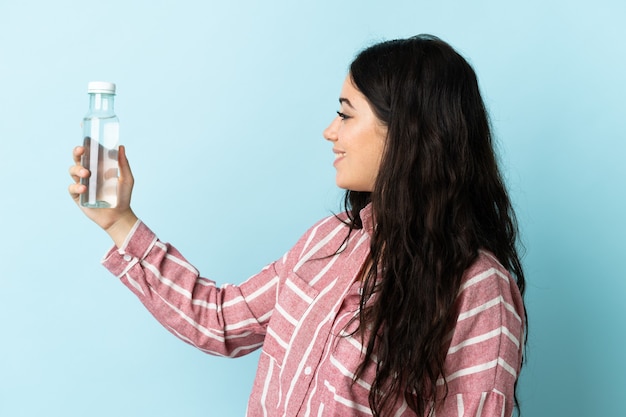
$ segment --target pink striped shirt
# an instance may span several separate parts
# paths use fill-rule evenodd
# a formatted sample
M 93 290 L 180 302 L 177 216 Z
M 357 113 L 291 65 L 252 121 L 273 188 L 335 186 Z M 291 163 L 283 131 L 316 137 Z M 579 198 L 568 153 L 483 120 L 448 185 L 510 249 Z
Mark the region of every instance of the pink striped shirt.
M 238 286 L 226 285 L 219 288 L 190 265 L 174 247 L 160 241 L 142 222 L 138 222 L 122 247 L 109 251 L 102 263 L 134 293 L 162 325 L 182 340 L 209 354 L 237 357 L 262 347 L 257 372 L 247 408 L 247 416 L 372 416 L 367 400 L 377 358 L 372 357 L 364 376 L 353 383 L 354 371 L 363 359 L 364 348 L 359 337 L 351 332 L 357 324 L 350 320 L 357 314 L 360 287 L 357 275 L 369 252 L 372 215 L 368 207 L 361 213 L 365 228 L 352 234 L 342 251 L 336 254 L 346 235 L 347 226 L 332 216 L 317 223 L 284 256 Z M 436 416 L 492 417 L 511 416 L 513 408 L 513 388 L 520 368 L 524 327 L 522 300 L 514 281 L 496 259 L 486 251 L 482 253 L 465 275 L 457 302 L 459 316 L 452 332 L 445 366 L 449 394 L 443 406 L 436 410 Z M 399 400 L 392 416 L 414 416 L 403 400 Z

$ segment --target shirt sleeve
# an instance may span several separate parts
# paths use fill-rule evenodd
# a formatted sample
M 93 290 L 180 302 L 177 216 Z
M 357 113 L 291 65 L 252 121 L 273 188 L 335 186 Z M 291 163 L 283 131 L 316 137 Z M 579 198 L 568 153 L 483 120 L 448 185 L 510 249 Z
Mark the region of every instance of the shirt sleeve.
M 525 315 L 521 296 L 514 280 L 492 255 L 482 252 L 478 260 L 465 275 L 456 304 L 457 318 L 451 333 L 451 339 L 444 367 L 446 375 L 447 397 L 436 411 L 437 417 L 494 417 L 511 416 L 514 408 L 514 388 L 521 368 L 524 338 Z M 440 393 L 445 391 L 446 385 L 440 380 Z
M 458 393 L 447 397 L 443 405 L 434 415 L 440 417 L 510 417 L 512 414 L 512 398 L 507 398 L 503 393 L 496 391 L 488 392 L 474 392 Z
M 165 328 L 184 341 L 209 354 L 233 357 L 241 356 L 262 346 L 266 329 L 276 301 L 279 279 L 274 262 L 239 286 L 226 284 L 218 289 L 215 282 L 200 276 L 199 272 L 171 245 L 161 242 L 145 224 L 139 220 L 120 249 L 111 248 L 101 263 L 122 281 L 140 300 L 149 311 Z

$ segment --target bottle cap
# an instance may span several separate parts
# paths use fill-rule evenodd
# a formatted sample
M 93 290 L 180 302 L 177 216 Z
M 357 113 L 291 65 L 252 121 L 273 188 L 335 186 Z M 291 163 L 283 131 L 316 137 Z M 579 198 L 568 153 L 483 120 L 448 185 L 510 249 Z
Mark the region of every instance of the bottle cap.
M 115 83 L 98 81 L 88 82 L 88 93 L 114 94 L 116 91 L 116 87 Z

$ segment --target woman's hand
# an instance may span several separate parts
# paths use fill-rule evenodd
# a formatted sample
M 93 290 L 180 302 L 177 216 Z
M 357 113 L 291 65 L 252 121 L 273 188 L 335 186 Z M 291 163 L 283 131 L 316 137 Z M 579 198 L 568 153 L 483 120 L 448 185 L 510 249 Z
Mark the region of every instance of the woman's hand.
M 134 180 L 126 155 L 124 146 L 120 146 L 118 155 L 119 171 L 119 175 L 117 187 L 118 199 L 116 208 L 87 208 L 80 206 L 80 195 L 86 191 L 87 187 L 80 183 L 81 179 L 87 178 L 91 175 L 89 171 L 81 165 L 81 158 L 84 153 L 84 149 L 81 145 L 74 149 L 73 154 L 74 163 L 69 170 L 71 176 L 74 181 L 68 188 L 70 195 L 76 203 L 87 216 L 110 235 L 118 248 L 123 244 L 130 231 L 137 220 L 137 218 L 130 207 L 131 198 Z

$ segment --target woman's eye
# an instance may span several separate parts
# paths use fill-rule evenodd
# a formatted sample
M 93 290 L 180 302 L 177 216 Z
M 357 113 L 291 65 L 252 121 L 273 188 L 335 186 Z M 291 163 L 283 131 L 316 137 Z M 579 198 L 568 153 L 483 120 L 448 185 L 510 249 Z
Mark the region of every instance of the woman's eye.
M 337 115 L 343 120 L 345 120 L 349 118 L 350 117 L 345 114 L 339 111 L 337 111 Z

